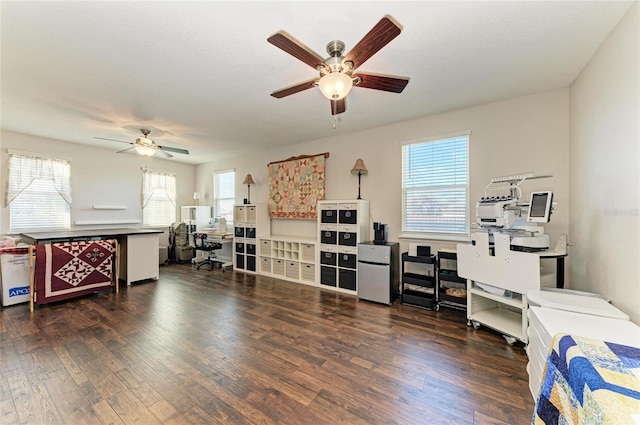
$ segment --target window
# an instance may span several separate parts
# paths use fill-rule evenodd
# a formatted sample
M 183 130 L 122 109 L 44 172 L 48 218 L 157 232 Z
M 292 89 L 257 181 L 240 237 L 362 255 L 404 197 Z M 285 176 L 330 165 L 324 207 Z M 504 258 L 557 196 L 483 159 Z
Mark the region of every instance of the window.
M 407 144 L 402 147 L 402 184 L 403 202 L 402 223 L 404 236 L 414 235 L 418 237 L 457 238 L 469 236 L 468 187 L 468 152 L 469 132 L 463 135 L 422 142 Z
M 176 179 L 174 174 L 170 173 L 145 170 L 143 172 L 143 227 L 164 227 L 169 226 L 176 221 Z
M 66 160 L 49 158 L 35 154 L 9 152 L 7 189 L 5 203 L 9 207 L 10 227 L 10 232 L 56 230 L 68 230 L 70 226 L 70 206 L 71 202 L 70 179 L 70 163 Z
M 235 202 L 235 170 L 224 170 L 222 171 L 213 172 L 213 218 L 225 217 L 228 227 L 233 227 L 233 209 Z

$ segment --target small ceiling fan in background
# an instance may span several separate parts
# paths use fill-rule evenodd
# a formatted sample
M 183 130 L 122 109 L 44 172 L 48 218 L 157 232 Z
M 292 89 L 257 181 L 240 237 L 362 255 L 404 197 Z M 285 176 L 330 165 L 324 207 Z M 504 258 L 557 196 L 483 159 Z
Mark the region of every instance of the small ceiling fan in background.
M 174 156 L 169 153 L 170 152 L 178 153 L 188 155 L 189 151 L 185 149 L 157 145 L 152 139 L 148 138 L 151 130 L 145 129 L 139 129 L 143 135 L 143 137 L 136 138 L 135 143 L 112 139 L 93 136 L 97 139 L 117 142 L 132 145 L 132 147 L 118 151 L 117 153 L 122 153 L 131 152 L 133 149 L 137 153 L 144 156 L 152 156 L 156 154 L 165 158 L 170 158 Z
M 346 96 L 353 86 L 378 90 L 401 93 L 409 82 L 409 78 L 378 75 L 366 73 L 354 73 L 362 64 L 400 34 L 402 28 L 388 15 L 380 20 L 356 45 L 346 56 L 342 56 L 345 46 L 343 42 L 339 40 L 329 42 L 326 48 L 330 58 L 324 59 L 288 34 L 281 31 L 268 38 L 268 42 L 305 63 L 319 72 L 320 77 L 271 93 L 272 97 L 279 98 L 288 96 L 313 87 L 318 86 L 325 97 L 331 101 L 331 114 L 336 115 L 346 111 Z

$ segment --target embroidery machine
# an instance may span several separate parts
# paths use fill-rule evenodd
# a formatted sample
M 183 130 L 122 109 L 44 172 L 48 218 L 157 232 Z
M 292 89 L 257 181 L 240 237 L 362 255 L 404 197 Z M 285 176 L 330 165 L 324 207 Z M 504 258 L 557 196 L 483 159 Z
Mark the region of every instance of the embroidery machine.
M 549 236 L 544 233 L 544 228 L 536 223 L 549 223 L 551 212 L 554 206 L 552 191 L 539 191 L 531 193 L 530 203 L 518 203 L 522 195 L 520 186 L 525 180 L 552 177 L 551 175 L 536 176 L 531 173 L 518 175 L 493 178 L 484 191 L 484 195 L 476 204 L 476 218 L 479 232 L 489 233 L 489 241 L 493 244 L 493 233 L 504 233 L 509 235 L 511 249 L 526 252 L 540 251 L 549 249 L 550 243 Z

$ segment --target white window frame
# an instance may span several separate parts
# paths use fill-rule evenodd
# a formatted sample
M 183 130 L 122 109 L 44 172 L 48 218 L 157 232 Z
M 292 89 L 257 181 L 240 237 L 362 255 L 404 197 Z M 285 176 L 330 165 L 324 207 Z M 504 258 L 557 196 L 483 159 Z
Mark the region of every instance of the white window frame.
M 143 191 L 142 196 L 143 228 L 158 228 L 171 226 L 176 220 L 176 178 L 174 173 L 170 172 L 147 170 L 143 170 Z
M 235 169 L 226 169 L 212 172 L 213 191 L 212 189 L 213 208 L 212 210 L 214 219 L 223 216 L 226 218 L 227 226 L 229 228 L 233 228 L 233 207 L 235 203 Z M 231 185 L 232 190 L 231 193 L 222 194 L 219 185 L 219 179 L 221 176 L 231 174 L 233 178 L 233 182 Z M 221 208 L 220 203 L 225 202 L 232 208 L 226 213 L 221 212 Z M 230 196 L 223 196 L 228 195 Z
M 469 148 L 470 130 L 404 142 L 402 148 L 402 229 L 401 238 L 414 239 L 452 240 L 467 241 L 470 236 L 469 174 Z M 421 196 L 430 200 L 430 207 L 420 212 L 412 198 Z M 422 156 L 410 158 L 412 154 Z M 438 168 L 437 174 L 433 174 L 436 167 Z M 439 153 L 448 157 L 439 157 Z M 422 153 L 419 149 L 426 149 Z
M 70 229 L 71 190 L 70 185 L 70 178 L 71 168 L 69 159 L 54 158 L 45 154 L 9 150 L 7 184 L 7 189 L 5 195 L 5 204 L 9 209 L 10 233 L 18 233 L 28 231 L 57 231 Z

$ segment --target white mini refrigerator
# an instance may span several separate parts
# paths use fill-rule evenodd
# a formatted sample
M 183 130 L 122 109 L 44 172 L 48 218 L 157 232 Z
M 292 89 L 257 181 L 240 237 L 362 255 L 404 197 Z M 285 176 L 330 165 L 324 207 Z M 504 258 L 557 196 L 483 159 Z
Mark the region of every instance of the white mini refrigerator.
M 375 244 L 372 242 L 364 242 L 358 244 L 357 259 L 358 259 L 357 270 L 357 294 L 358 298 L 370 301 L 391 305 L 399 292 L 399 243 L 393 243 Z

